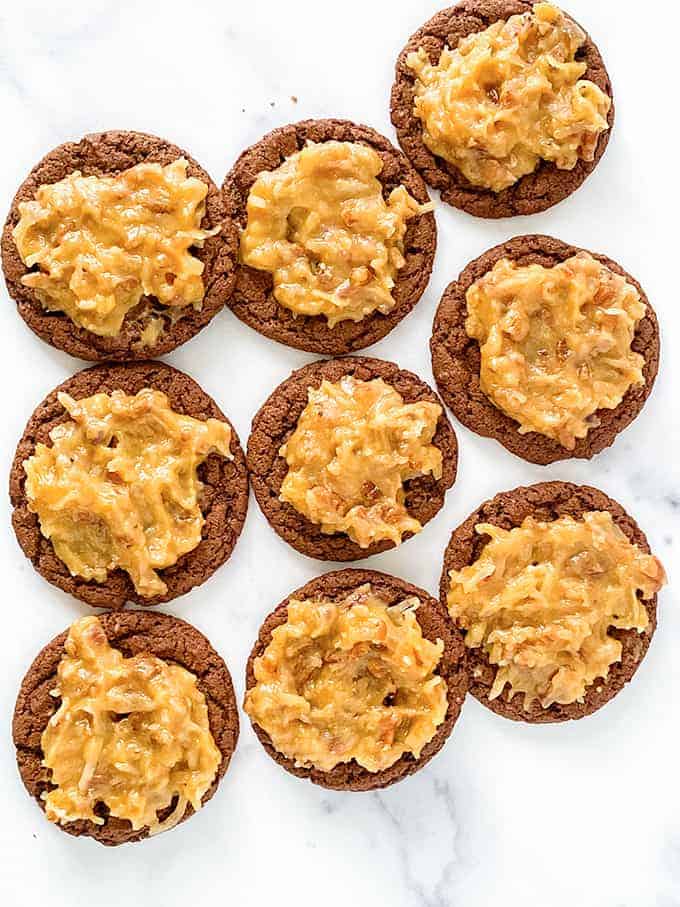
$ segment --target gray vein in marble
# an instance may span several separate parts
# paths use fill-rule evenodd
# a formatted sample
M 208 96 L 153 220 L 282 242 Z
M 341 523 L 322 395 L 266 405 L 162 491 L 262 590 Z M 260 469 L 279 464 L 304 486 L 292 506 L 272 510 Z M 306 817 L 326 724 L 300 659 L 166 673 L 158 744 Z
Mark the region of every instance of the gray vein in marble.
M 394 792 L 377 792 L 372 796 L 380 812 L 388 821 L 393 830 L 404 885 L 408 892 L 417 898 L 420 907 L 450 907 L 454 869 L 460 862 L 456 846 L 458 827 L 453 793 L 449 780 L 433 777 L 427 780 L 429 785 L 420 789 L 416 800 L 407 799 L 401 800 L 392 796 Z M 436 829 L 436 843 L 443 843 L 444 847 L 430 848 L 426 832 Z M 425 857 L 424 865 L 420 864 L 419 857 Z M 439 858 L 436 854 L 446 855 Z

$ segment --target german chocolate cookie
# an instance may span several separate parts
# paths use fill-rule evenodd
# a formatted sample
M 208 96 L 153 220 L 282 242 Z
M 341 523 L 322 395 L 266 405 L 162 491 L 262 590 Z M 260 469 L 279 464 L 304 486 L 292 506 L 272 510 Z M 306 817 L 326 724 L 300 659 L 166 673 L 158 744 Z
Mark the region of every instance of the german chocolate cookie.
M 477 559 L 490 537 L 476 533 L 475 524 L 490 523 L 507 530 L 517 527 L 529 516 L 541 521 L 552 521 L 568 515 L 578 520 L 588 511 L 606 511 L 632 544 L 649 554 L 650 550 L 645 534 L 618 503 L 596 488 L 556 481 L 536 484 L 501 493 L 481 505 L 453 532 L 444 556 L 444 564 L 440 582 L 440 599 L 445 606 L 449 589 L 449 571 L 462 569 Z M 498 714 L 514 720 L 535 723 L 549 723 L 581 718 L 594 712 L 616 695 L 633 676 L 647 651 L 657 623 L 656 613 L 657 595 L 643 602 L 649 618 L 648 628 L 643 632 L 610 628 L 609 635 L 619 640 L 623 646 L 621 660 L 612 664 L 606 680 L 598 679 L 587 688 L 583 701 L 566 704 L 553 703 L 547 709 L 535 700 L 526 710 L 522 693 L 509 698 L 507 689 L 496 698 L 489 699 L 497 668 L 489 662 L 482 647 L 466 649 L 470 692 L 484 705 Z
M 406 316 L 419 300 L 428 283 L 436 250 L 436 227 L 433 213 L 423 213 L 409 221 L 405 236 L 404 266 L 397 273 L 392 294 L 396 304 L 386 315 L 376 311 L 358 321 L 344 320 L 330 327 L 324 315 L 305 315 L 294 313 L 280 304 L 273 295 L 273 281 L 270 273 L 239 264 L 237 268 L 237 283 L 228 306 L 241 320 L 266 337 L 299 349 L 322 354 L 342 355 L 364 348 L 380 340 Z M 329 119 L 305 121 L 275 129 L 242 153 L 225 179 L 223 193 L 228 214 L 243 230 L 247 222 L 246 208 L 249 192 L 261 172 L 275 170 L 291 155 L 303 149 L 307 142 L 321 143 L 333 141 L 365 144 L 376 151 L 384 165 L 377 177 L 383 187 L 383 195 L 386 200 L 394 188 L 402 185 L 420 203 L 429 203 L 429 197 L 424 183 L 403 154 L 381 135 L 371 128 L 344 120 Z
M 221 310 L 233 290 L 238 241 L 236 231 L 227 217 L 221 193 L 204 169 L 183 150 L 163 139 L 143 133 L 127 131 L 109 131 L 89 135 L 77 142 L 68 142 L 49 152 L 32 170 L 15 195 L 2 235 L 2 263 L 8 290 L 25 322 L 42 339 L 57 348 L 85 360 L 140 360 L 165 354 L 194 336 Z M 187 176 L 199 179 L 208 186 L 202 230 L 220 228 L 217 234 L 206 239 L 202 247 L 192 247 L 192 254 L 202 262 L 205 294 L 199 308 L 187 305 L 177 319 L 163 318 L 164 328 L 155 341 L 143 342 L 142 335 L 157 313 L 168 313 L 168 308 L 147 296 L 125 316 L 122 328 L 116 336 L 101 336 L 78 325 L 65 312 L 45 310 L 34 289 L 22 285 L 21 278 L 28 273 L 11 233 L 20 219 L 19 204 L 33 200 L 40 185 L 56 183 L 78 170 L 83 176 L 112 177 L 141 163 L 171 164 L 180 158 L 188 160 Z
M 391 97 L 391 116 L 402 149 L 428 185 L 440 191 L 443 200 L 454 206 L 479 217 L 496 218 L 531 214 L 543 211 L 561 201 L 578 189 L 597 164 L 605 151 L 614 121 L 614 106 L 612 102 L 608 115 L 608 129 L 600 134 L 592 162 L 580 159 L 572 170 L 560 170 L 551 162 L 542 160 L 533 172 L 520 178 L 516 183 L 498 192 L 470 183 L 456 166 L 431 152 L 423 140 L 423 123 L 414 113 L 414 94 L 415 74 L 406 62 L 408 55 L 424 47 L 433 65 L 437 63 L 444 48 L 455 49 L 462 38 L 483 31 L 496 22 L 530 11 L 534 3 L 527 0 L 464 0 L 459 4 L 440 11 L 413 34 L 399 55 Z M 585 42 L 576 54 L 576 59 L 586 63 L 587 68 L 582 78 L 594 83 L 611 98 L 612 87 L 605 65 L 596 46 L 587 35 Z
M 140 654 L 151 654 L 165 661 L 176 663 L 196 676 L 198 689 L 203 693 L 207 704 L 210 730 L 222 757 L 216 778 L 202 800 L 204 805 L 212 796 L 227 769 L 238 739 L 239 727 L 238 711 L 230 675 L 226 665 L 205 636 L 189 624 L 170 615 L 154 612 L 129 611 L 124 613 L 111 612 L 100 614 L 98 618 L 111 646 L 121 651 L 127 658 Z M 63 632 L 44 647 L 30 667 L 22 683 L 15 707 L 12 730 L 18 766 L 25 788 L 43 810 L 44 804 L 41 795 L 52 788 L 48 771 L 42 764 L 41 737 L 50 719 L 60 706 L 60 699 L 50 695 L 57 682 L 57 669 L 63 654 L 67 632 Z M 106 806 L 101 804 L 96 811 L 105 821 L 101 826 L 85 819 L 58 825 L 60 829 L 74 836 L 88 835 L 102 844 L 111 846 L 142 840 L 148 836 L 149 828 L 134 831 L 130 822 L 110 815 Z M 173 812 L 174 804 L 158 814 L 161 821 Z M 189 804 L 181 822 L 190 817 L 194 812 Z
M 50 540 L 42 535 L 38 518 L 29 508 L 25 488 L 24 461 L 31 457 L 38 443 L 50 445 L 49 432 L 70 418 L 57 399 L 58 392 L 66 392 L 77 400 L 99 393 L 111 393 L 116 389 L 132 396 L 146 387 L 164 392 L 173 411 L 203 420 L 213 418 L 230 424 L 215 402 L 185 373 L 159 362 L 142 362 L 134 364 L 104 364 L 81 371 L 55 389 L 35 410 L 18 445 L 10 475 L 10 496 L 13 507 L 12 524 L 22 549 L 37 571 L 49 582 L 94 607 L 118 609 L 131 602 L 143 605 L 153 605 L 172 600 L 204 582 L 229 558 L 245 521 L 248 499 L 248 482 L 245 458 L 233 426 L 230 445 L 233 460 L 212 453 L 198 468 L 198 476 L 203 485 L 199 503 L 204 519 L 201 541 L 196 548 L 182 555 L 174 565 L 157 571 L 168 588 L 165 594 L 151 598 L 141 597 L 136 591 L 127 573 L 120 569 L 110 572 L 105 582 L 100 583 L 72 575 L 57 555 Z
M 394 363 L 368 357 L 348 357 L 315 362 L 293 372 L 291 376 L 276 388 L 254 417 L 247 451 L 248 467 L 254 492 L 262 511 L 274 530 L 297 551 L 320 560 L 343 562 L 365 558 L 395 546 L 389 539 L 376 542 L 363 549 L 345 533 L 325 534 L 318 525 L 309 520 L 288 503 L 279 499 L 282 484 L 288 472 L 287 462 L 279 453 L 281 447 L 294 432 L 299 419 L 308 402 L 308 388 L 318 388 L 324 380 L 335 383 L 347 375 L 366 382 L 380 377 L 401 395 L 405 403 L 420 401 L 440 402 L 436 394 L 413 373 L 399 369 Z M 443 506 L 446 492 L 454 483 L 457 470 L 457 443 L 455 434 L 443 410 L 432 443 L 441 451 L 443 459 L 442 477 L 437 480 L 429 473 L 404 482 L 406 510 L 423 525 L 433 518 Z M 404 540 L 412 534 L 405 533 Z
M 446 681 L 448 706 L 444 722 L 439 726 L 434 737 L 426 745 L 417 760 L 412 754 L 405 754 L 388 768 L 377 772 L 368 771 L 354 760 L 339 764 L 329 771 L 299 766 L 275 749 L 267 733 L 254 722 L 253 729 L 269 755 L 290 773 L 329 789 L 363 791 L 384 788 L 418 771 L 441 749 L 450 734 L 457 719 L 464 700 L 467 684 L 464 646 L 444 607 L 426 592 L 398 578 L 376 571 L 352 569 L 343 569 L 316 578 L 291 594 L 265 619 L 248 660 L 246 674 L 246 691 L 255 686 L 254 662 L 264 651 L 271 641 L 273 630 L 286 622 L 288 605 L 291 599 L 304 599 L 322 596 L 332 599 L 344 597 L 362 585 L 369 584 L 389 606 L 395 604 L 410 596 L 417 596 L 421 603 L 415 613 L 424 637 L 435 643 L 440 638 L 444 644 L 443 654 L 436 672 Z
M 509 451 L 530 462 L 542 465 L 569 458 L 589 459 L 611 445 L 619 433 L 628 426 L 641 410 L 654 385 L 659 363 L 660 348 L 657 318 L 641 285 L 618 264 L 604 255 L 587 253 L 635 287 L 646 306 L 646 313 L 637 325 L 631 349 L 643 357 L 644 384 L 631 386 L 615 409 L 598 409 L 595 414 L 598 424 L 589 429 L 586 437 L 577 439 L 573 450 L 566 449 L 557 440 L 533 431 L 520 435 L 518 423 L 495 405 L 480 387 L 480 350 L 478 341 L 467 334 L 465 327 L 467 313 L 466 294 L 471 285 L 492 269 L 504 257 L 520 266 L 535 264 L 550 268 L 585 250 L 544 235 L 527 235 L 514 238 L 489 250 L 470 263 L 445 291 L 436 313 L 430 342 L 433 370 L 438 389 L 446 403 L 461 422 L 477 434 L 497 440 Z

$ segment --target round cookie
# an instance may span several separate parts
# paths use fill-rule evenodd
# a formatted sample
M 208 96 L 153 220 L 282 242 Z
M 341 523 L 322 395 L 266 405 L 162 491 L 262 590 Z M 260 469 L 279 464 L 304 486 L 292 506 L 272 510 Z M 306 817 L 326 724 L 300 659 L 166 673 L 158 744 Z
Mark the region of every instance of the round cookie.
M 239 264 L 235 290 L 228 304 L 234 313 L 245 323 L 266 337 L 296 348 L 320 354 L 343 355 L 366 347 L 380 340 L 411 311 L 427 287 L 433 264 L 436 247 L 436 225 L 433 213 L 426 213 L 409 221 L 405 236 L 404 267 L 398 271 L 393 292 L 395 306 L 388 314 L 372 313 L 358 322 L 343 320 L 330 329 L 325 317 L 295 314 L 277 302 L 273 294 L 272 274 Z M 246 204 L 250 190 L 261 172 L 275 170 L 291 155 L 301 150 L 308 141 L 319 143 L 330 141 L 358 142 L 369 146 L 378 153 L 384 168 L 378 176 L 386 199 L 395 187 L 402 184 L 419 203 L 428 203 L 429 197 L 425 185 L 406 157 L 384 137 L 371 128 L 344 120 L 327 119 L 304 121 L 275 129 L 241 154 L 225 179 L 223 190 L 228 214 L 243 229 L 247 222 Z
M 440 600 L 445 607 L 449 585 L 449 570 L 459 570 L 475 561 L 490 537 L 476 534 L 474 527 L 481 522 L 487 522 L 509 530 L 520 525 L 528 515 L 547 522 L 568 515 L 578 519 L 585 512 L 595 510 L 609 511 L 614 521 L 631 542 L 648 554 L 650 550 L 645 534 L 618 503 L 596 488 L 555 481 L 523 487 L 499 494 L 482 504 L 453 532 L 444 556 L 444 564 L 440 582 Z M 490 664 L 481 648 L 467 649 L 467 663 L 471 692 L 483 705 L 506 718 L 533 723 L 549 723 L 581 718 L 594 712 L 616 695 L 632 677 L 647 651 L 657 623 L 656 612 L 657 596 L 643 602 L 649 617 L 649 627 L 644 633 L 610 628 L 610 635 L 620 640 L 623 646 L 622 659 L 610 667 L 608 678 L 588 687 L 582 703 L 576 702 L 566 705 L 554 703 L 546 709 L 534 701 L 528 710 L 524 710 L 524 698 L 520 693 L 508 700 L 508 689 L 492 701 L 488 697 L 497 669 Z
M 15 195 L 2 235 L 2 263 L 9 295 L 15 300 L 20 316 L 36 334 L 52 346 L 85 360 L 141 360 L 165 354 L 191 338 L 220 311 L 231 294 L 235 281 L 235 268 L 238 246 L 237 230 L 227 217 L 221 193 L 204 169 L 183 150 L 165 140 L 145 133 L 126 131 L 110 131 L 88 135 L 78 142 L 68 142 L 50 151 L 32 170 Z M 141 346 L 141 335 L 148 318 L 135 321 L 128 315 L 119 334 L 114 337 L 102 337 L 77 325 L 64 312 L 47 312 L 32 289 L 22 285 L 21 278 L 29 271 L 22 261 L 11 233 L 19 219 L 19 203 L 31 200 L 40 186 L 57 182 L 77 170 L 87 176 L 115 175 L 141 163 L 158 163 L 164 166 L 173 162 L 183 156 L 188 162 L 187 174 L 206 183 L 209 188 L 202 228 L 208 230 L 221 225 L 221 233 L 207 239 L 202 247 L 191 251 L 204 265 L 205 296 L 200 311 L 188 305 L 184 315 L 172 324 L 164 318 L 165 328 L 154 346 Z
M 418 760 L 411 754 L 405 754 L 390 767 L 378 772 L 370 772 L 354 761 L 339 764 L 330 771 L 301 767 L 275 749 L 268 734 L 255 723 L 251 722 L 256 735 L 271 758 L 292 774 L 326 788 L 338 790 L 364 791 L 384 788 L 418 771 L 441 749 L 451 732 L 460 712 L 467 688 L 466 655 L 462 639 L 440 602 L 421 589 L 405 581 L 382 572 L 349 568 L 332 572 L 319 576 L 291 594 L 273 610 L 261 626 L 257 640 L 248 659 L 246 671 L 246 691 L 255 685 L 254 660 L 262 654 L 271 640 L 273 629 L 286 622 L 288 604 L 291 599 L 304 599 L 316 596 L 343 597 L 358 587 L 367 583 L 391 606 L 409 596 L 417 596 L 422 603 L 415 612 L 424 637 L 433 642 L 440 638 L 444 643 L 444 652 L 437 672 L 447 683 L 448 708 L 444 722 L 439 726 L 434 737 L 423 749 Z
M 196 676 L 198 689 L 205 695 L 211 732 L 222 757 L 216 778 L 203 798 L 203 805 L 212 797 L 227 769 L 238 739 L 239 729 L 238 709 L 228 668 L 205 636 L 189 624 L 173 616 L 157 612 L 129 611 L 123 613 L 109 612 L 98 615 L 110 645 L 122 652 L 125 657 L 146 653 L 182 666 Z M 68 631 L 65 631 L 45 646 L 33 662 L 23 680 L 15 707 L 12 729 L 17 761 L 22 780 L 27 790 L 43 810 L 44 804 L 40 794 L 50 789 L 49 772 L 42 765 L 41 737 L 51 717 L 61 704 L 49 693 L 56 685 L 58 664 L 63 654 Z M 107 820 L 101 826 L 86 819 L 58 825 L 60 829 L 74 836 L 88 835 L 104 845 L 112 846 L 139 841 L 149 836 L 148 827 L 135 831 L 129 821 L 110 816 L 104 805 L 98 814 Z M 172 813 L 172 804 L 159 814 L 161 821 Z M 193 815 L 193 808 L 189 805 L 181 822 Z
M 464 331 L 467 314 L 466 293 L 472 284 L 493 268 L 497 261 L 505 257 L 522 266 L 533 264 L 551 267 L 584 250 L 545 235 L 527 235 L 514 238 L 489 250 L 467 265 L 457 280 L 447 286 L 435 316 L 430 344 L 433 371 L 439 392 L 456 417 L 476 434 L 496 439 L 509 451 L 530 462 L 542 465 L 569 458 L 589 459 L 611 445 L 616 437 L 640 412 L 653 387 L 658 369 L 660 352 L 659 329 L 656 315 L 639 283 L 618 264 L 605 256 L 590 252 L 591 256 L 635 286 L 648 311 L 638 324 L 631 348 L 644 357 L 643 373 L 645 380 L 643 386 L 631 386 L 616 409 L 601 409 L 596 412 L 600 424 L 590 429 L 586 437 L 576 440 L 575 448 L 570 451 L 553 439 L 536 432 L 519 434 L 518 423 L 493 404 L 480 387 L 480 351 L 478 342 Z
M 205 520 L 201 541 L 196 548 L 180 557 L 176 564 L 158 571 L 167 586 L 164 596 L 145 598 L 138 595 L 127 573 L 120 569 L 110 572 L 105 583 L 98 583 L 74 576 L 57 556 L 50 541 L 42 535 L 37 515 L 29 510 L 25 489 L 24 461 L 32 455 L 38 442 L 49 444 L 49 433 L 55 426 L 68 420 L 68 415 L 56 398 L 63 391 L 78 399 L 119 389 L 132 396 L 146 386 L 162 391 L 175 411 L 200 419 L 214 418 L 229 422 L 214 401 L 185 373 L 159 362 L 142 362 L 131 364 L 104 364 L 81 371 L 52 391 L 34 412 L 17 447 L 10 475 L 10 496 L 13 507 L 12 523 L 21 548 L 38 572 L 52 584 L 94 607 L 118 609 L 130 602 L 142 605 L 153 605 L 172 600 L 204 582 L 229 558 L 244 524 L 248 500 L 248 480 L 245 459 L 238 437 L 232 425 L 231 449 L 233 461 L 213 454 L 199 467 L 198 474 L 203 484 L 201 507 Z
M 600 134 L 593 161 L 579 160 L 573 170 L 560 170 L 551 162 L 541 161 L 535 171 L 498 193 L 470 183 L 454 165 L 432 153 L 423 141 L 421 120 L 414 115 L 414 92 L 415 74 L 406 64 L 407 55 L 424 46 L 433 64 L 437 62 L 445 46 L 454 49 L 462 38 L 484 30 L 497 21 L 530 11 L 534 3 L 530 0 L 464 0 L 459 4 L 440 11 L 413 34 L 398 57 L 391 97 L 391 116 L 402 149 L 428 185 L 440 191 L 442 200 L 473 215 L 488 218 L 497 218 L 541 212 L 561 201 L 578 189 L 600 160 L 607 146 L 614 120 L 614 106 L 612 102 L 608 116 L 609 129 Z M 583 78 L 592 81 L 612 99 L 611 83 L 600 53 L 590 37 L 586 36 L 585 42 L 575 58 L 586 63 L 587 68 Z
M 391 540 L 383 540 L 362 548 L 344 533 L 324 534 L 319 526 L 311 522 L 288 503 L 279 500 L 281 486 L 288 471 L 287 462 L 279 454 L 279 449 L 295 430 L 298 420 L 308 401 L 308 387 L 318 388 L 324 379 L 335 383 L 347 374 L 364 381 L 380 378 L 396 389 L 407 403 L 425 400 L 442 404 L 436 394 L 413 373 L 399 369 L 394 363 L 368 357 L 348 357 L 314 362 L 297 370 L 276 388 L 254 417 L 248 443 L 247 458 L 252 487 L 261 509 L 271 526 L 284 540 L 301 553 L 320 560 L 344 562 L 365 558 L 395 547 Z M 439 481 L 429 474 L 404 482 L 405 502 L 409 513 L 424 525 L 436 515 L 443 505 L 446 492 L 454 483 L 457 470 L 457 442 L 455 434 L 443 409 L 432 443 L 443 453 L 443 472 Z M 403 540 L 409 538 L 412 533 L 404 533 Z

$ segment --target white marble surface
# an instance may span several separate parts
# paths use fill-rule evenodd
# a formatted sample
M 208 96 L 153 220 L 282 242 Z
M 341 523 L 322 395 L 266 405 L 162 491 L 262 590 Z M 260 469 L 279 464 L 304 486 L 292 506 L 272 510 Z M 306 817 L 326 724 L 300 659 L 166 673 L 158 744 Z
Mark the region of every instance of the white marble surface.
M 289 776 L 265 755 L 246 721 L 229 774 L 203 813 L 166 836 L 114 851 L 59 833 L 26 796 L 16 772 L 9 725 L 18 683 L 41 646 L 83 611 L 83 606 L 46 584 L 24 559 L 11 533 L 7 501 L 0 522 L 3 589 L 0 703 L 0 900 L 9 907 L 147 904 L 346 905 L 505 907 L 673 907 L 680 904 L 680 797 L 677 772 L 680 616 L 672 586 L 661 595 L 659 630 L 635 681 L 598 715 L 564 727 L 514 726 L 469 700 L 448 744 L 426 770 L 381 794 L 333 794 Z M 344 0 L 340 3 L 194 1 L 190 3 L 6 1 L 0 4 L 0 206 L 6 207 L 26 171 L 52 146 L 96 129 L 129 128 L 155 132 L 187 148 L 219 182 L 240 150 L 274 126 L 308 116 L 342 116 L 366 122 L 393 138 L 387 107 L 393 61 L 407 36 L 438 8 L 431 0 Z M 369 353 L 391 359 L 431 380 L 427 343 L 434 310 L 443 288 L 469 259 L 494 243 L 524 232 L 545 232 L 613 256 L 641 280 L 660 315 L 664 360 L 656 388 L 643 413 L 611 449 L 592 462 L 533 467 L 458 426 L 461 472 L 442 513 L 417 539 L 368 563 L 435 590 L 448 533 L 479 501 L 502 489 L 551 477 L 600 485 L 636 516 L 673 578 L 680 535 L 680 495 L 678 387 L 677 164 L 671 138 L 675 130 L 678 6 L 662 0 L 646 7 L 628 0 L 570 0 L 569 7 L 599 42 L 615 85 L 618 113 L 611 147 L 594 175 L 577 194 L 554 210 L 531 218 L 486 223 L 438 205 L 439 250 L 432 282 L 415 312 Z M 245 659 L 263 616 L 289 591 L 324 570 L 322 565 L 297 555 L 273 534 L 252 499 L 247 524 L 232 561 L 201 589 L 167 608 L 203 629 L 228 662 L 241 698 Z M 222 405 L 246 441 L 251 417 L 270 390 L 295 367 L 313 358 L 265 341 L 226 312 L 168 360 L 193 375 Z M 3 288 L 0 370 L 4 392 L 0 437 L 0 472 L 5 474 L 26 420 L 43 395 L 82 364 L 49 348 L 28 332 Z

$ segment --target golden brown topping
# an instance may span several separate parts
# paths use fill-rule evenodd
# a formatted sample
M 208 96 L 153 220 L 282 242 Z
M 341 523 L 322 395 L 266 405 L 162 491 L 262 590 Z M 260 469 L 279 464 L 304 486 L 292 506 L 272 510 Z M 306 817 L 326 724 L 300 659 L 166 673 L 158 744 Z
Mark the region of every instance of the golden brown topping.
M 465 643 L 469 648 L 482 648 L 490 663 L 498 666 L 489 699 L 497 698 L 508 684 L 510 697 L 523 692 L 526 710 L 537 699 L 543 707 L 582 701 L 587 689 L 598 677 L 606 680 L 611 665 L 621 660 L 622 643 L 608 632 L 610 628 L 645 631 L 650 621 L 641 599 L 651 599 L 665 582 L 664 570 L 658 559 L 632 544 L 607 512 L 593 511 L 576 520 L 568 515 L 547 523 L 527 516 L 521 526 L 508 531 L 491 524 L 477 524 L 476 533 L 491 537 L 472 566 L 450 571 L 448 606 L 451 615 L 466 632 Z
M 599 135 L 608 129 L 607 117 L 611 104 L 610 98 L 593 82 L 581 79 L 588 66 L 575 58 L 586 37 L 580 28 L 550 3 L 537 3 L 529 13 L 516 15 L 462 39 L 454 50 L 445 47 L 436 65 L 432 64 L 424 47 L 408 55 L 407 64 L 416 73 L 414 114 L 423 122 L 423 142 L 435 154 L 455 165 L 471 183 L 499 192 L 535 170 L 540 160 L 552 161 L 559 169 L 572 170 L 579 159 L 593 161 Z
M 74 575 L 99 582 L 105 582 L 109 571 L 120 568 L 129 574 L 139 595 L 150 597 L 163 594 L 167 587 L 155 571 L 171 565 L 199 544 L 204 520 L 199 503 L 202 486 L 197 474 L 198 467 L 213 452 L 230 459 L 231 428 L 217 419 L 198 420 L 173 411 L 164 393 L 146 388 L 131 397 L 118 390 L 78 400 L 60 392 L 59 401 L 71 418 L 50 431 L 51 446 L 38 443 L 32 456 L 24 462 L 28 506 L 39 517 L 42 534 L 51 541 L 57 555 Z
M 112 177 L 83 176 L 78 170 L 58 182 L 40 186 L 33 201 L 19 203 L 20 219 L 12 233 L 24 265 L 37 270 L 22 277 L 22 284 L 33 289 L 46 310 L 66 313 L 76 324 L 100 336 L 115 336 L 120 332 L 125 315 L 148 295 L 175 315 L 188 306 L 199 308 L 204 295 L 203 264 L 192 253 L 192 247 L 201 247 L 206 238 L 218 232 L 201 230 L 208 185 L 186 174 L 187 160 L 180 159 L 164 167 L 156 163 L 142 163 Z
M 197 688 L 196 677 L 184 668 L 145 653 L 126 658 L 110 645 L 97 617 L 82 617 L 71 626 L 59 666 L 57 687 L 52 693 L 61 703 L 40 738 L 44 766 L 50 770 L 52 788 L 42 795 L 49 821 L 64 823 L 86 819 L 98 825 L 105 823 L 96 807 L 106 805 L 111 816 L 130 821 L 134 830 L 148 826 L 153 834 L 171 827 L 181 820 L 189 804 L 197 811 L 217 772 L 222 759 L 210 731 L 207 706 L 203 693 Z M 161 824 L 157 813 L 169 807 L 175 797 L 177 801 L 171 813 Z
M 617 408 L 630 386 L 644 384 L 643 357 L 630 349 L 637 325 L 647 309 L 635 287 L 584 252 L 548 269 L 538 265 L 519 266 L 504 258 L 470 287 L 466 295 L 468 314 L 465 327 L 469 336 L 479 341 L 481 356 L 480 387 L 497 407 L 519 423 L 519 433 L 534 431 L 554 439 L 569 450 L 597 424 L 596 410 Z
M 385 538 L 399 544 L 405 532 L 418 533 L 422 527 L 419 521 L 410 515 L 405 506 L 404 481 L 430 473 L 438 480 L 442 474 L 442 453 L 432 442 L 442 410 L 438 404 L 427 401 L 404 403 L 402 396 L 380 378 L 367 382 L 346 375 L 337 384 L 324 380 L 318 389 L 309 388 L 307 405 L 298 419 L 296 429 L 279 451 L 290 467 L 281 487 L 280 500 L 287 502 L 326 533 L 345 533 L 362 548 Z
M 241 237 L 241 257 L 245 265 L 272 273 L 275 297 L 280 304 L 297 314 L 326 316 L 330 328 L 342 320 L 360 321 L 374 310 L 386 315 L 395 305 L 392 293 L 397 271 L 404 266 L 404 239 L 408 219 L 432 209 L 432 205 L 420 205 L 402 185 L 394 189 L 385 202 L 382 183 L 376 178 L 383 168 L 381 158 L 372 148 L 359 143 L 331 141 L 318 144 L 310 142 L 299 152 L 292 154 L 277 170 L 261 172 L 250 191 L 247 204 L 247 226 Z
M 446 681 L 435 673 L 443 652 L 442 640 L 433 643 L 424 638 L 414 612 L 420 603 L 415 596 L 391 607 L 366 584 L 338 601 L 324 598 L 289 601 L 286 622 L 275 629 L 264 653 L 254 662 L 256 684 L 247 692 L 244 707 L 251 719 L 267 732 L 277 750 L 300 766 L 312 766 L 324 772 L 352 760 L 373 773 L 390 767 L 406 752 L 418 758 L 424 746 L 433 738 L 447 711 Z

